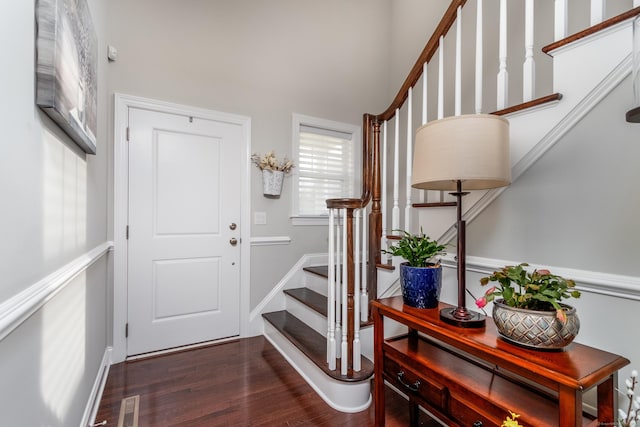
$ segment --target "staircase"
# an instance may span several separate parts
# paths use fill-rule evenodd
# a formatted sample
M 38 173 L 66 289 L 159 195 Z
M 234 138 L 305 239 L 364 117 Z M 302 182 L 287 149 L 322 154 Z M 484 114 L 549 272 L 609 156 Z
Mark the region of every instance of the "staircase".
M 586 29 L 567 37 L 567 0 L 556 0 L 553 9 L 553 43 L 543 47 L 535 45 L 533 39 L 534 0 L 522 0 L 525 17 L 522 82 L 517 90 L 522 94 L 521 103 L 508 107 L 509 76 L 507 68 L 507 39 L 522 28 L 507 22 L 507 6 L 517 2 L 499 0 L 499 16 L 494 19 L 499 28 L 498 47 L 483 51 L 483 0 L 475 0 L 476 21 L 465 18 L 465 25 L 475 26 L 474 31 L 462 32 L 463 7 L 468 1 L 454 0 L 451 4 L 389 108 L 379 115 L 365 114 L 363 120 L 363 189 L 361 198 L 327 200 L 330 215 L 328 267 L 295 267 L 290 275 L 295 278 L 298 270 L 304 275 L 304 287 L 298 287 L 289 281 L 281 285 L 282 295 L 273 297 L 284 301 L 276 311 L 263 310 L 264 334 L 332 407 L 345 412 L 355 412 L 366 408 L 370 401 L 369 381 L 372 371 L 372 334 L 368 321 L 368 301 L 398 292 L 396 265 L 398 260 L 383 259 L 381 253 L 397 229 L 415 231 L 422 227 L 426 233 L 444 243 L 455 242 L 455 205 L 449 195 L 440 192 L 412 190 L 410 185 L 413 136 L 417 127 L 418 109 L 422 114 L 422 124 L 442 118 L 449 109 L 454 115 L 483 112 L 485 103 L 497 107 L 494 113 L 510 120 L 512 180 L 516 180 L 628 75 L 631 69 L 632 20 L 640 14 L 640 0 L 629 1 L 627 12 L 607 18 L 604 0 L 592 0 L 590 22 L 583 25 Z M 553 92 L 536 98 L 533 55 L 534 46 L 553 58 Z M 465 198 L 464 219 L 469 223 L 505 189 L 486 191 L 473 191 Z M 482 92 L 486 82 L 483 63 L 498 63 L 495 103 Z M 475 63 L 468 72 L 462 69 L 462 45 L 478 42 Z M 463 76 L 475 78 L 475 93 L 470 95 L 472 101 L 463 101 L 461 89 Z M 456 260 L 450 255 L 444 260 L 445 274 L 455 275 Z M 444 56 L 444 45 L 456 45 L 455 58 L 448 61 Z M 427 73 L 439 76 L 434 88 L 425 83 Z M 454 84 L 445 84 L 444 79 L 454 75 Z M 471 33 L 471 42 L 461 37 Z M 427 111 L 432 103 L 437 107 Z
M 261 314 L 264 321 L 264 335 L 285 357 L 330 406 L 343 412 L 358 412 L 367 408 L 371 401 L 369 381 L 373 373 L 372 348 L 368 348 L 369 357 L 361 356 L 361 366 L 358 372 L 349 367 L 346 374 L 341 373 L 341 359 L 338 359 L 337 369 L 329 369 L 327 361 L 327 311 L 328 302 L 326 294 L 328 274 L 328 266 L 311 266 L 302 268 L 304 286 L 284 289 L 285 309 Z M 363 328 L 368 342 L 372 342 L 371 325 L 364 324 Z

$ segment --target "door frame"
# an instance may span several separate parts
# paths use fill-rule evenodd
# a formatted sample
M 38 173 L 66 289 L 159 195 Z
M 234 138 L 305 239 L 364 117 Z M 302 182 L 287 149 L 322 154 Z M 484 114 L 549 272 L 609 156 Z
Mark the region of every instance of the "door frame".
M 127 318 L 128 295 L 127 291 L 128 257 L 128 248 L 126 236 L 126 227 L 128 223 L 128 189 L 129 185 L 127 136 L 128 112 L 130 108 L 137 108 L 165 113 L 190 116 L 240 125 L 243 131 L 241 154 L 245 160 L 242 164 L 241 177 L 241 225 L 240 240 L 241 244 L 240 263 L 240 305 L 239 309 L 240 337 L 246 336 L 249 330 L 250 296 L 250 171 L 251 123 L 250 117 L 226 113 L 119 93 L 114 93 L 114 152 L 113 175 L 114 207 L 113 228 L 114 240 L 113 263 L 113 295 L 112 364 L 126 360 L 127 350 L 127 340 L 125 333 Z

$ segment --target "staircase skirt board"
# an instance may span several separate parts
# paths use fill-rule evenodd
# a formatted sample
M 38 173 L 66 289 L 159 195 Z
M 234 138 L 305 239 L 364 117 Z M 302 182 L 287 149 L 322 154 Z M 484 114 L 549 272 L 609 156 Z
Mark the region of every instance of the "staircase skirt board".
M 370 378 L 373 372 L 373 364 L 363 357 L 363 373 L 366 369 L 369 373 L 356 380 L 345 381 L 345 379 L 339 380 L 328 375 L 326 371 L 326 340 L 321 336 L 291 315 L 283 311 L 279 312 L 263 314 L 265 321 L 265 336 L 292 366 L 330 407 L 342 412 L 351 413 L 363 411 L 371 405 Z M 317 355 L 309 357 L 306 353 L 309 349 L 300 349 L 304 345 L 311 345 Z M 318 366 L 318 358 L 321 364 L 325 369 Z M 339 375 L 339 369 L 334 375 Z M 315 342 L 320 344 L 308 344 Z

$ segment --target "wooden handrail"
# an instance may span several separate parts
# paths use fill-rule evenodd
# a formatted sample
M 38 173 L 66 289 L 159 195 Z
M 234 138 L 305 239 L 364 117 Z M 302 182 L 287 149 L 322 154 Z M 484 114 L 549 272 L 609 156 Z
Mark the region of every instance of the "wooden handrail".
M 396 109 L 401 107 L 406 99 L 408 94 L 408 90 L 415 85 L 422 75 L 423 69 L 423 64 L 429 62 L 438 49 L 440 37 L 446 35 L 456 19 L 458 7 L 464 6 L 467 0 L 453 0 L 449 6 L 435 30 L 410 72 L 390 106 L 382 113 L 376 116 L 376 119 L 380 121 L 386 121 L 392 118 L 395 114 Z
M 382 113 L 377 115 L 363 114 L 363 168 L 362 179 L 363 191 L 360 198 L 327 199 L 326 203 L 329 209 L 336 208 L 362 208 L 369 203 L 373 187 L 371 180 L 375 174 L 376 168 L 372 163 L 374 154 L 370 151 L 373 133 L 373 126 L 375 122 L 380 123 L 391 119 L 395 114 L 395 110 L 403 104 L 407 97 L 409 88 L 414 86 L 422 75 L 424 63 L 428 63 L 438 49 L 440 37 L 446 35 L 457 18 L 457 9 L 465 4 L 468 0 L 453 0 L 450 4 L 432 35 L 410 72 L 390 106 Z
M 456 20 L 457 8 L 464 5 L 468 0 L 453 0 L 448 7 L 430 39 L 427 43 L 390 106 L 383 113 L 376 115 L 364 114 L 363 119 L 363 168 L 362 179 L 363 191 L 360 198 L 329 199 L 326 201 L 328 209 L 337 208 L 357 209 L 366 206 L 369 202 L 374 187 L 371 181 L 376 174 L 376 169 L 372 163 L 374 154 L 370 150 L 373 137 L 373 126 L 375 122 L 381 123 L 390 119 L 395 115 L 395 110 L 403 104 L 407 97 L 409 88 L 414 86 L 422 75 L 424 63 L 429 62 L 439 47 L 439 38 L 447 33 Z
M 363 161 L 362 166 L 362 182 L 363 190 L 360 198 L 339 198 L 326 200 L 327 208 L 332 209 L 359 209 L 365 207 L 371 201 L 372 185 L 371 179 L 372 171 L 375 169 L 372 163 L 373 155 L 371 147 L 372 137 L 372 126 L 373 116 L 370 114 L 364 114 L 363 119 L 363 132 L 362 157 Z
M 367 290 L 370 300 L 377 298 L 377 266 L 381 261 L 382 213 L 381 208 L 380 127 L 382 123 L 394 117 L 396 109 L 401 107 L 407 98 L 409 89 L 414 86 L 421 77 L 423 72 L 423 64 L 429 62 L 438 50 L 440 37 L 446 35 L 456 20 L 458 7 L 463 7 L 467 0 L 452 0 L 430 39 L 427 43 L 390 106 L 382 113 L 377 115 L 369 114 L 363 114 L 362 175 L 362 192 L 360 198 L 350 198 L 328 199 L 326 203 L 329 209 L 360 209 L 365 207 L 371 202 L 372 206 L 369 215 L 369 229 L 367 270 L 368 276 Z M 347 237 L 351 240 L 351 234 Z M 349 257 L 354 256 L 350 252 Z M 349 336 L 350 342 L 353 336 Z

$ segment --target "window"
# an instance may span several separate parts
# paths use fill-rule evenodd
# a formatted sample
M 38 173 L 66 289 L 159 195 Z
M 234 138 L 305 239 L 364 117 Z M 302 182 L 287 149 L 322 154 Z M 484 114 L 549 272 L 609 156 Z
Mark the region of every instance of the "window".
M 358 126 L 294 114 L 293 119 L 293 140 L 296 165 L 293 182 L 293 225 L 310 224 L 325 224 L 328 213 L 326 206 L 326 199 L 334 198 L 355 197 L 360 195 L 359 180 L 360 147 L 361 145 L 360 130 Z

